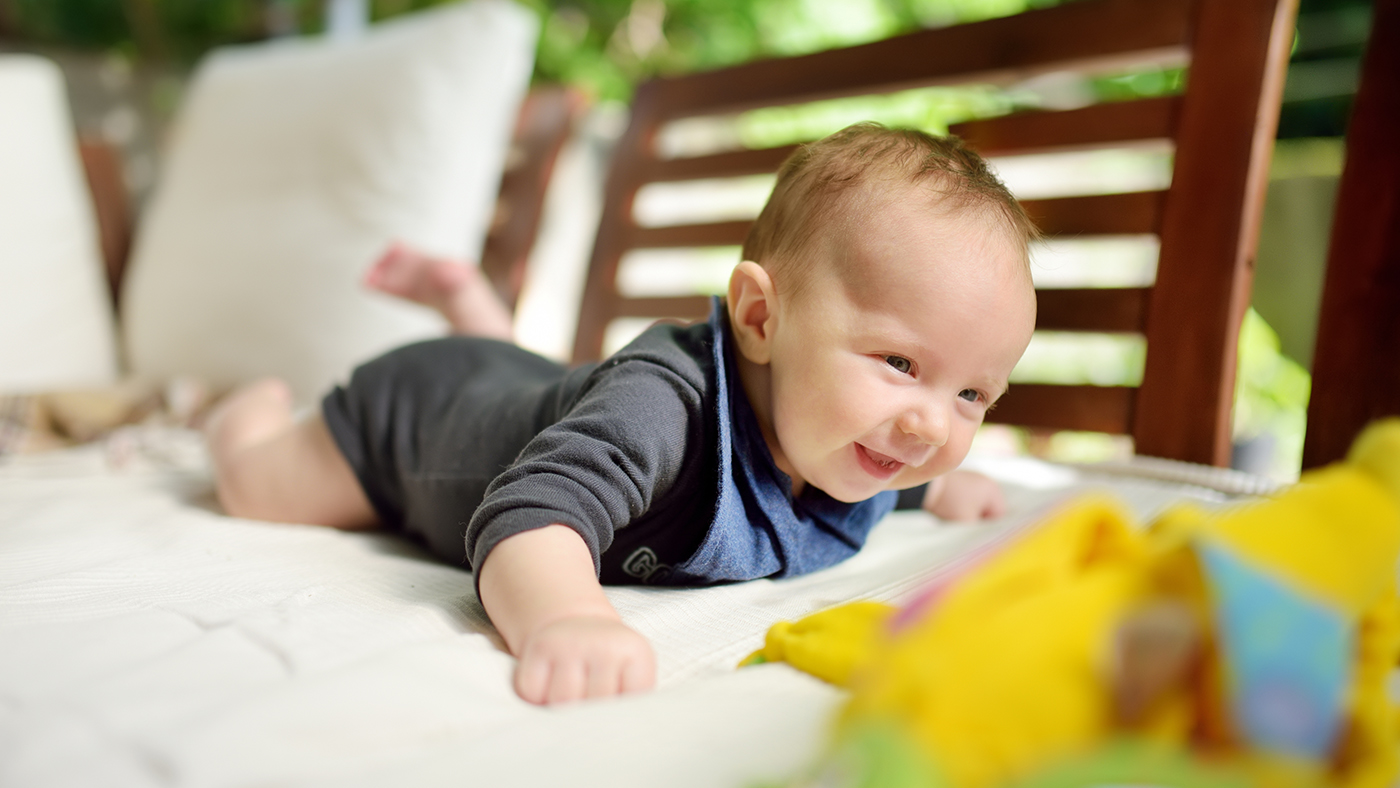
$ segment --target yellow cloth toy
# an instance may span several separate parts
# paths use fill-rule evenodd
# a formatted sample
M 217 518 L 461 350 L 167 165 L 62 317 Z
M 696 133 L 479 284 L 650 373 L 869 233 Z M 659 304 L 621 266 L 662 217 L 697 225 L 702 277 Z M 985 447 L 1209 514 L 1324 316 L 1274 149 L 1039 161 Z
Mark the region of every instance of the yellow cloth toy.
M 1139 530 L 1116 502 L 1099 496 L 1079 499 L 954 585 L 901 611 L 872 602 L 855 603 L 775 626 L 751 661 L 781 661 L 852 690 L 821 785 L 972 788 L 1138 781 L 1162 784 L 1376 788 L 1391 785 L 1397 771 L 1397 719 L 1384 687 L 1400 651 L 1400 606 L 1396 593 L 1397 558 L 1400 554 L 1400 418 L 1370 426 L 1344 462 L 1303 476 L 1298 484 L 1270 498 L 1214 512 L 1181 506 Z

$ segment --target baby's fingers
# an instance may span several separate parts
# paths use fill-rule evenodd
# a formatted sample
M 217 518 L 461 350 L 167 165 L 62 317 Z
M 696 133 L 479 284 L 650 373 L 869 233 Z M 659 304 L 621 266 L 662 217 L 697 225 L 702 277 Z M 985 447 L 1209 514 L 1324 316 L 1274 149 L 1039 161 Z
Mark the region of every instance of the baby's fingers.
M 545 702 L 551 704 L 576 701 L 584 698 L 587 684 L 586 667 L 582 661 L 575 659 L 555 659 L 552 665 L 549 686 Z
M 612 696 L 651 689 L 655 682 L 654 655 L 643 642 L 640 649 L 618 649 L 589 661 L 587 666 L 586 697 L 592 699 Z
M 651 689 L 655 683 L 655 661 L 649 652 L 642 658 L 630 660 L 622 666 L 620 691 L 624 693 L 644 692 Z
M 622 665 L 614 661 L 591 662 L 588 666 L 585 690 L 585 697 L 592 699 L 612 696 L 619 693 L 621 684 Z
M 515 680 L 517 693 L 525 700 L 539 704 L 550 704 L 611 696 L 648 689 L 654 684 L 655 658 L 649 644 L 638 634 L 617 621 L 598 618 L 562 619 L 540 630 L 523 648 Z
M 542 705 L 613 696 L 624 691 L 625 666 L 607 662 L 588 664 L 574 659 L 534 659 L 526 658 L 518 665 L 515 682 L 517 693 L 528 702 Z M 642 688 L 651 686 L 649 682 Z
M 518 662 L 515 673 L 514 682 L 517 694 L 529 703 L 542 704 L 547 702 L 552 674 L 552 667 L 549 660 L 527 657 Z
M 984 504 L 983 508 L 980 514 L 983 519 L 994 519 L 999 518 L 1006 513 L 1006 504 L 1004 499 L 999 493 Z

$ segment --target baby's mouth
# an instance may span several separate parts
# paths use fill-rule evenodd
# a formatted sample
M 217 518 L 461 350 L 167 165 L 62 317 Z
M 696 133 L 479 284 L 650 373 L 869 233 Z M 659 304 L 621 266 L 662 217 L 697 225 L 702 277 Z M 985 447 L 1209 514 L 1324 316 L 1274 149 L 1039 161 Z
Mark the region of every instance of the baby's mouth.
M 894 458 L 872 450 L 857 442 L 856 452 L 865 470 L 872 475 L 878 478 L 885 479 L 891 478 L 904 467 L 904 463 Z

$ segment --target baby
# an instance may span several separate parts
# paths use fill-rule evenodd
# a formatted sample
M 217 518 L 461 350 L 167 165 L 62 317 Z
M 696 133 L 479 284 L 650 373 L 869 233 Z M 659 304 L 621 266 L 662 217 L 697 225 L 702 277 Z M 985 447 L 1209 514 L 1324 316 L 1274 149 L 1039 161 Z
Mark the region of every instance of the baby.
M 473 568 L 480 599 L 518 663 L 514 687 L 526 701 L 549 703 L 645 690 L 654 684 L 654 655 L 646 640 L 619 620 L 600 583 L 692 585 L 798 575 L 835 564 L 858 551 L 873 525 L 898 504 L 927 509 L 948 520 L 995 516 L 1004 508 L 994 481 L 955 470 L 1030 340 L 1036 315 L 1026 247 L 1036 232 L 1016 202 L 978 157 L 953 140 L 861 123 L 799 150 L 782 167 L 773 193 L 749 235 L 726 292 L 703 324 L 654 326 L 603 363 L 567 369 L 506 342 L 509 320 L 474 269 L 395 249 L 370 272 L 369 285 L 439 308 L 461 335 L 411 345 L 369 362 L 324 398 L 320 414 L 295 422 L 286 386 L 266 380 L 236 392 L 208 424 L 219 498 L 230 515 L 355 529 L 389 526 L 424 542 L 443 559 Z

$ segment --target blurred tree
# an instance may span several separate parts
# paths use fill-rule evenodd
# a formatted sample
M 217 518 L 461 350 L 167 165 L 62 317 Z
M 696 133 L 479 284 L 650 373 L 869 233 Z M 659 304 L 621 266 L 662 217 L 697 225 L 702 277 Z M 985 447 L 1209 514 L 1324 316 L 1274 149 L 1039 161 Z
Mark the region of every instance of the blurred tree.
M 650 76 L 715 68 L 761 57 L 792 55 L 875 40 L 921 27 L 945 25 L 1007 15 L 1064 1 L 1056 0 L 519 0 L 542 18 L 536 78 L 582 86 L 601 99 L 627 100 L 635 83 Z M 323 29 L 326 0 L 0 0 L 0 35 L 35 43 L 119 52 L 135 60 L 187 66 L 212 47 L 260 39 L 278 33 L 315 33 Z M 1359 56 L 1369 21 L 1370 0 L 1302 0 L 1300 31 L 1294 62 L 1325 83 L 1328 69 L 1314 64 Z M 1281 136 L 1341 135 L 1350 104 L 1349 91 L 1324 88 L 1285 106 Z M 1101 80 L 1094 90 L 1106 99 L 1179 90 L 1182 74 L 1169 72 Z M 369 0 L 370 16 L 377 21 L 453 0 Z M 1330 82 L 1345 87 L 1345 73 Z
M 1301 0 L 1297 35 L 1280 118 L 1278 136 L 1282 138 L 1313 137 L 1338 137 L 1344 134 L 1357 84 L 1361 59 L 1371 22 L 1371 0 Z
M 264 39 L 273 30 L 269 22 L 278 17 L 278 11 L 290 12 L 300 30 L 310 30 L 320 22 L 320 0 L 0 0 L 0 20 L 6 23 L 1 33 L 27 42 L 92 50 L 114 50 L 142 62 L 190 64 L 214 46 Z
M 1018 13 L 1032 7 L 1057 4 L 1056 0 L 751 0 L 525 0 L 541 14 L 543 25 L 537 70 L 539 78 L 585 85 L 601 97 L 626 100 L 634 84 L 648 77 L 721 67 L 761 57 L 788 56 L 872 41 L 925 26 L 949 24 Z
M 762 57 L 792 55 L 875 40 L 922 27 L 944 25 L 1013 14 L 1065 0 L 517 0 L 540 15 L 541 29 L 536 72 L 538 80 L 580 85 L 601 99 L 627 100 L 634 85 L 647 77 L 713 68 Z M 188 66 L 210 48 L 289 32 L 314 33 L 323 29 L 327 0 L 0 0 L 0 34 L 36 43 L 116 51 L 136 60 Z M 1359 57 L 1369 20 L 1370 0 L 1302 0 L 1299 40 L 1294 59 L 1302 74 L 1323 87 L 1285 105 L 1281 136 L 1341 135 L 1350 106 L 1349 90 L 1325 87 L 1347 84 L 1346 74 L 1323 64 Z M 1120 98 L 1180 90 L 1180 71 L 1102 79 L 1093 88 L 1103 98 Z M 368 0 L 371 18 L 381 20 L 452 0 Z M 1303 77 L 1291 80 L 1303 89 Z
M 760 57 L 790 55 L 874 40 L 917 28 L 1007 15 L 1060 0 L 712 0 L 518 0 L 541 16 L 542 27 L 537 70 L 538 79 L 580 85 L 602 98 L 625 100 L 637 82 L 650 76 L 724 66 Z M 323 29 L 325 0 L 0 0 L 0 33 L 34 43 L 123 52 L 136 60 L 190 64 L 212 47 L 264 38 L 290 25 L 292 32 L 313 33 Z M 370 17 L 380 20 L 453 0 L 370 0 Z

